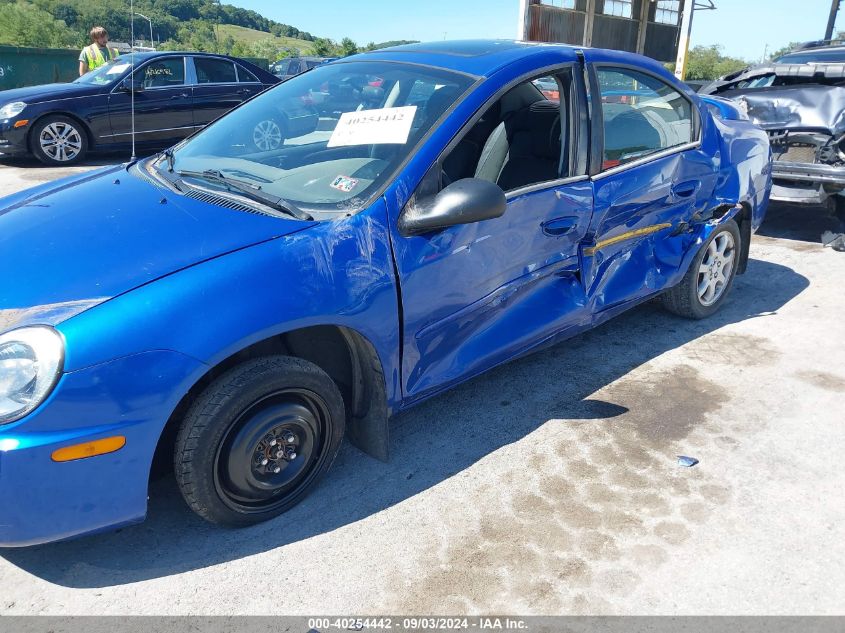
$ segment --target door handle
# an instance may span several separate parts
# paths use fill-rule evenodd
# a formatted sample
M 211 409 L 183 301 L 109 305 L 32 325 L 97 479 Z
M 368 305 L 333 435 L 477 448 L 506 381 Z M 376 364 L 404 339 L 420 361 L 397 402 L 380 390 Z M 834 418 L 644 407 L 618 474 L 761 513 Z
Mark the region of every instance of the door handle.
M 239 89 L 237 92 L 237 94 L 242 95 L 246 95 L 250 94 L 250 90 L 248 89 Z
M 184 98 L 188 98 L 189 95 L 186 93 L 182 93 L 178 95 L 174 95 L 170 97 L 170 100 L 175 100 Z
M 700 181 L 689 181 L 672 185 L 671 190 L 673 197 L 678 198 L 689 198 L 696 194 L 700 187 Z
M 573 216 L 567 216 L 547 221 L 542 223 L 541 226 L 543 233 L 549 236 L 556 237 L 564 235 L 573 229 L 576 225 L 578 218 Z

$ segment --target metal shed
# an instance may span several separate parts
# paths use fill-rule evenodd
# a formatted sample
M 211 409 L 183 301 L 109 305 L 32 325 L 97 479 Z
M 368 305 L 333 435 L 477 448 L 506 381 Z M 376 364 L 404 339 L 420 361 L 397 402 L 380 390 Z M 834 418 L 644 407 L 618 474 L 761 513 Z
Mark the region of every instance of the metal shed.
M 681 20 L 685 6 L 694 0 L 521 0 L 519 31 L 520 39 L 532 41 L 557 42 L 614 49 L 644 54 L 662 62 L 675 61 L 677 55 Z

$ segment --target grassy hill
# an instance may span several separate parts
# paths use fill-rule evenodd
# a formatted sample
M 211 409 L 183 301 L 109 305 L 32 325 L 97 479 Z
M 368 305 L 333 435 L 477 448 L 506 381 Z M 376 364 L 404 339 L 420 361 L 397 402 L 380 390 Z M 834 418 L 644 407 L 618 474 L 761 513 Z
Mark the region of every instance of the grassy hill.
M 244 45 L 248 46 L 259 40 L 270 38 L 280 47 L 285 47 L 296 48 L 300 50 L 301 55 L 308 55 L 313 53 L 313 42 L 301 39 L 290 37 L 276 37 L 267 32 L 235 25 L 227 24 L 219 24 L 219 36 L 222 41 L 228 36 L 232 36 L 235 41 L 242 42 Z

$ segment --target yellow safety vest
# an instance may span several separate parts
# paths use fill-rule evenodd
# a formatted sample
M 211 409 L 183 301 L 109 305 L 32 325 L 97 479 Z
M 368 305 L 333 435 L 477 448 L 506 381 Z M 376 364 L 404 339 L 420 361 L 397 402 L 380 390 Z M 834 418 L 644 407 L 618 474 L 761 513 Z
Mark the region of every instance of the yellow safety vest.
M 103 65 L 108 61 L 104 58 L 99 46 L 95 42 L 83 49 L 88 67 L 89 71 L 97 68 Z M 119 54 L 117 49 L 107 47 L 107 51 L 109 55 L 109 62 Z

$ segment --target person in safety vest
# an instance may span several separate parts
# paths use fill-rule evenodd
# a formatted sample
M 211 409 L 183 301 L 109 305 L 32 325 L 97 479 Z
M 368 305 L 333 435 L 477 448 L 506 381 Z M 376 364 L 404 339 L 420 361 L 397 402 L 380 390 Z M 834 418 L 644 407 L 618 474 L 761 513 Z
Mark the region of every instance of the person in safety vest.
M 90 32 L 91 44 L 82 49 L 79 58 L 79 74 L 80 76 L 103 65 L 117 57 L 119 53 L 117 49 L 108 47 L 108 33 L 104 27 L 96 26 Z

